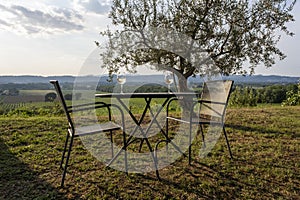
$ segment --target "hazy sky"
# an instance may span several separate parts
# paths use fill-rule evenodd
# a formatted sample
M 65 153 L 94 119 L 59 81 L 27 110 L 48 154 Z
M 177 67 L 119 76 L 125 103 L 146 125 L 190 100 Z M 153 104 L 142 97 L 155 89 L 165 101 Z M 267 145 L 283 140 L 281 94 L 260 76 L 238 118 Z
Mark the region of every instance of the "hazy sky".
M 94 41 L 102 39 L 98 32 L 105 30 L 110 24 L 107 14 L 110 8 L 109 4 L 110 0 L 71 0 L 67 1 L 59 0 L 41 0 L 37 1 L 5 0 L 0 0 L 0 75 L 41 75 L 45 76 L 52 75 L 77 75 L 84 62 L 89 55 L 96 47 Z M 290 37 L 284 36 L 278 45 L 288 57 L 283 61 L 278 61 L 274 67 L 267 69 L 260 67 L 256 69 L 256 74 L 271 74 L 295 76 L 300 76 L 300 5 L 298 1 L 293 12 L 296 21 L 288 25 L 289 29 L 297 35 Z

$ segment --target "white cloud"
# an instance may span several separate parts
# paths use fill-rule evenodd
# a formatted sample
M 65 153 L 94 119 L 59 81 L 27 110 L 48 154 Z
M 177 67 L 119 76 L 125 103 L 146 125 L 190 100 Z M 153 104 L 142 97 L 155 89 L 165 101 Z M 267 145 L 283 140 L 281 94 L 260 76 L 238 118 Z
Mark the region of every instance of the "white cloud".
M 99 24 L 101 29 L 107 26 L 102 24 L 107 22 L 107 16 L 111 6 L 111 0 L 75 0 L 67 1 L 51 0 L 53 1 L 46 0 L 42 0 L 37 2 L 4 1 L 0 3 L 0 31 L 4 30 L 15 33 L 19 35 L 30 35 L 35 37 L 44 36 L 48 36 L 73 32 L 94 31 L 99 29 Z
M 0 19 L 0 27 L 1 25 L 6 26 L 11 26 L 11 24 L 10 24 L 6 21 Z
M 71 31 L 80 31 L 84 29 L 83 22 L 83 16 L 74 10 L 49 6 L 47 8 L 37 9 L 33 10 L 21 5 L 0 5 L 0 28 L 11 31 L 19 33 L 33 34 L 42 33 L 53 34 L 70 32 Z
M 109 14 L 108 13 L 111 7 L 111 1 L 109 0 L 74 0 L 73 3 L 74 7 L 82 10 L 86 12 L 91 13 L 103 15 Z

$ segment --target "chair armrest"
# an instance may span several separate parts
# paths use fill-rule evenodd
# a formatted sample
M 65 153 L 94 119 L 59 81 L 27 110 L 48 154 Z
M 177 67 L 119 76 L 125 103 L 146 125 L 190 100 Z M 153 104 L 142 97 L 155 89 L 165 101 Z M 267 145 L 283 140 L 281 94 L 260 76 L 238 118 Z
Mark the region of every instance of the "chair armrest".
M 226 105 L 226 103 L 222 102 L 213 101 L 205 100 L 200 100 L 202 99 L 198 100 L 195 102 L 200 103 L 208 103 L 215 104 Z
M 178 97 L 172 97 L 167 103 L 166 108 L 166 112 L 167 118 L 169 115 L 169 107 L 172 102 L 175 101 L 179 100 Z
M 103 102 L 97 102 L 93 103 L 89 103 L 83 104 L 78 105 L 70 106 L 67 107 L 70 113 L 75 112 L 87 110 L 98 108 L 107 107 L 111 106 L 110 105 Z
M 168 101 L 167 105 L 167 109 L 168 108 L 172 101 L 180 100 L 177 98 L 179 97 L 173 97 Z
M 111 107 L 113 107 L 117 109 L 120 113 L 121 114 L 122 126 L 123 130 L 125 130 L 125 119 L 123 110 L 118 105 L 114 104 L 109 104 L 102 102 L 96 102 L 94 103 L 89 103 L 72 106 L 68 106 L 69 110 L 68 109 L 69 113 L 74 113 L 84 111 L 97 109 L 102 108 L 107 108 L 109 121 L 111 121 Z
M 213 106 L 216 105 L 214 106 L 220 105 L 226 107 L 226 104 L 228 103 L 224 102 L 213 101 L 205 100 L 198 100 L 196 104 L 198 103 L 201 105 L 199 106 L 207 107 L 205 108 L 209 110 L 214 113 L 215 113 L 215 115 L 211 115 L 211 113 L 209 116 L 221 117 L 222 119 L 223 115 L 223 111 L 220 111 Z M 200 115 L 201 113 L 201 108 L 200 109 Z M 223 108 L 222 110 L 224 110 Z

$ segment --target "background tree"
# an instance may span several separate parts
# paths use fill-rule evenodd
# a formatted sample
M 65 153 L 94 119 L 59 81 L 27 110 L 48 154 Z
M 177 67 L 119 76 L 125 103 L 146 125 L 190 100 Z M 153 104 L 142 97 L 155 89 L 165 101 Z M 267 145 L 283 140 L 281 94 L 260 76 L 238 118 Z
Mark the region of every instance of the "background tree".
M 240 73 L 238 74 L 253 73 L 256 66 L 262 64 L 268 67 L 272 66 L 276 57 L 284 59 L 286 55 L 277 48 L 277 44 L 280 38 L 279 32 L 292 36 L 293 34 L 287 29 L 286 24 L 294 19 L 290 12 L 292 11 L 296 0 L 278 0 L 274 1 L 264 0 L 258 0 L 254 1 L 246 0 L 137 0 L 114 0 L 110 14 L 113 23 L 118 29 L 114 32 L 109 29 L 101 34 L 109 36 L 108 50 L 101 55 L 104 62 L 104 67 L 108 68 L 110 74 L 117 72 L 120 68 L 125 67 L 129 72 L 134 72 L 136 66 L 146 63 L 155 64 L 163 64 L 160 66 L 169 66 L 178 74 L 182 75 L 186 79 L 191 76 L 198 74 L 204 74 L 208 71 L 199 66 L 203 63 L 191 63 L 190 60 L 197 59 L 197 56 L 191 59 L 191 55 L 179 55 L 175 53 L 155 48 L 151 48 L 153 43 L 162 42 L 169 42 L 172 37 L 171 31 L 182 34 L 191 39 L 192 43 L 183 43 L 182 49 L 191 54 L 205 52 L 209 53 L 210 57 L 218 68 L 219 72 L 226 75 Z M 170 30 L 168 37 L 160 37 L 154 34 L 149 36 L 149 32 L 153 27 Z M 131 47 L 137 45 L 143 44 L 145 48 L 124 53 L 124 46 Z M 175 41 L 179 38 L 174 37 L 174 44 L 181 45 L 182 41 Z M 185 89 L 184 80 L 181 84 L 181 90 Z M 111 56 L 120 54 L 118 57 Z M 123 53 L 119 54 L 121 48 Z
M 287 91 L 286 95 L 286 99 L 282 102 L 282 106 L 292 106 L 299 105 L 300 103 L 300 82 L 297 84 L 297 88 L 294 88 L 288 91 Z
M 64 96 L 65 100 L 72 100 L 72 94 L 65 94 Z
M 56 98 L 57 97 L 56 93 L 52 92 L 48 93 L 45 95 L 45 102 L 53 102 Z

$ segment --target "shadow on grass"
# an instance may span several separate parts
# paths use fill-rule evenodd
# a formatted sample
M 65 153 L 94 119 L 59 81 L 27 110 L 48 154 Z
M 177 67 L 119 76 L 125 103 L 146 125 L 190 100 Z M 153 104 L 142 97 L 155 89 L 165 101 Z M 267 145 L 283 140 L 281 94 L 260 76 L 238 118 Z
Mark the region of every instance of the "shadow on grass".
M 65 199 L 64 194 L 59 192 L 58 190 L 45 181 L 38 177 L 38 173 L 28 167 L 29 166 L 16 157 L 9 149 L 9 148 L 0 137 L 0 153 L 1 157 L 0 164 L 0 199 L 61 199 Z
M 243 189 L 244 190 L 252 191 L 258 194 L 262 197 L 266 198 L 269 196 L 270 198 L 275 196 L 280 197 L 280 195 L 283 199 L 285 197 L 280 194 L 274 194 L 274 193 L 271 188 L 264 187 L 260 187 L 255 183 L 251 183 L 251 181 L 243 181 L 246 179 L 242 178 L 237 178 L 237 175 L 238 171 L 234 172 L 234 171 L 230 172 L 218 169 L 216 169 L 207 165 L 204 166 L 212 171 L 214 175 L 214 177 L 217 177 L 218 181 L 221 186 L 227 183 L 227 187 L 232 189 L 227 191 L 227 195 L 232 198 L 241 197 L 241 193 Z M 261 183 L 270 182 L 270 181 L 254 174 L 252 170 L 248 172 L 243 172 L 242 177 L 255 177 L 255 182 L 259 182 Z M 243 168 L 250 165 L 247 161 L 238 159 L 235 158 L 231 163 L 238 168 Z M 204 164 L 198 161 L 194 161 L 194 163 L 193 167 L 196 167 L 200 165 L 205 165 Z M 186 171 L 186 173 L 190 173 L 193 177 L 193 173 L 190 171 Z M 254 166 L 257 167 L 259 166 Z
M 217 182 L 218 178 L 218 171 L 212 168 L 205 164 L 196 161 L 194 164 L 190 165 L 187 164 L 187 159 L 183 158 L 183 160 L 179 161 L 165 170 L 159 171 L 163 173 L 161 173 L 161 181 L 158 181 L 156 177 L 148 175 L 138 174 L 136 178 L 138 182 L 143 182 L 144 187 L 152 188 L 153 192 L 157 192 L 164 196 L 165 199 L 228 199 L 232 199 L 236 198 L 240 188 L 236 184 L 233 188 L 224 190 Z M 175 191 L 178 193 L 173 193 L 170 191 Z M 152 184 L 156 182 L 155 186 Z M 162 189 L 161 187 L 166 188 Z
M 196 160 L 193 161 L 191 168 L 186 168 L 184 171 L 186 177 L 190 176 L 195 179 L 210 180 L 210 184 L 215 181 L 216 185 L 209 185 L 210 189 L 215 193 L 210 197 L 217 198 L 228 199 L 243 198 L 243 191 L 251 191 L 255 194 L 259 194 L 260 198 L 271 199 L 276 198 L 281 199 L 285 199 L 286 197 L 283 191 L 285 190 L 290 192 L 294 191 L 295 194 L 300 192 L 299 188 L 295 187 L 297 185 L 294 181 L 294 184 L 287 184 L 287 182 L 281 181 L 274 177 L 269 177 L 265 176 L 264 170 L 269 169 L 276 170 L 276 168 L 281 168 L 281 166 L 270 165 L 263 163 L 253 163 L 249 161 L 237 158 L 235 158 L 230 162 L 232 167 L 228 166 L 228 169 L 224 169 L 217 165 L 213 166 L 209 166 Z M 241 170 L 234 171 L 232 170 L 234 168 Z M 199 171 L 203 171 L 201 175 L 199 175 Z M 189 170 L 193 168 L 195 170 Z
M 178 194 L 174 195 L 167 189 L 166 190 L 162 190 L 157 188 L 154 188 L 151 183 L 157 181 L 155 182 L 159 182 L 162 184 L 177 190 L 179 191 L 183 191 L 183 193 L 188 194 L 190 195 L 188 196 L 193 196 L 197 198 L 198 199 L 213 199 L 213 196 L 211 195 L 206 194 L 203 192 L 188 184 L 186 183 L 188 182 L 183 182 L 180 180 L 176 180 L 164 177 L 161 178 L 161 181 L 158 181 L 156 177 L 151 177 L 146 175 L 138 174 L 139 180 L 140 181 L 144 179 L 145 180 L 153 181 L 151 182 L 145 183 L 144 182 L 145 187 L 153 188 L 153 191 L 159 192 L 159 193 L 163 194 L 165 199 L 183 199 L 183 197 L 178 197 Z M 186 174 L 182 174 L 180 175 L 184 175 Z
M 234 130 L 247 131 L 253 132 L 261 134 L 274 134 L 281 135 L 285 134 L 286 135 L 290 135 L 294 137 L 295 138 L 300 137 L 300 135 L 299 133 L 295 133 L 292 129 L 284 131 L 283 131 L 277 128 L 277 129 L 268 128 L 266 127 L 262 128 L 258 126 L 256 127 L 246 126 L 242 125 L 230 124 L 226 124 L 226 127 L 231 128 Z

